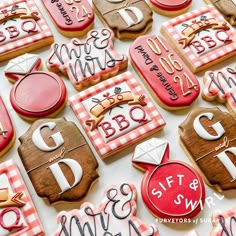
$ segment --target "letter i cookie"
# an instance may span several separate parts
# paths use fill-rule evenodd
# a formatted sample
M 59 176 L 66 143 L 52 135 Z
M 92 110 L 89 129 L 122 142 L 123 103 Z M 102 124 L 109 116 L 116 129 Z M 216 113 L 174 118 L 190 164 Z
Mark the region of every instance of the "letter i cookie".
M 227 112 L 223 112 L 218 108 L 194 108 L 189 114 L 184 122 L 179 125 L 179 129 L 180 143 L 184 150 L 192 161 L 198 167 L 205 178 L 206 181 L 210 186 L 214 186 L 218 191 L 236 189 L 236 121 L 234 117 Z
M 213 6 L 209 5 L 193 11 L 186 13 L 164 23 L 161 28 L 161 32 L 165 37 L 178 52 L 192 72 L 198 72 L 218 63 L 232 56 L 236 55 L 236 31 Z
M 139 236 L 158 236 L 158 228 L 153 224 L 144 224 L 136 215 L 137 207 L 136 203 L 137 197 L 137 191 L 133 184 L 124 183 L 119 186 L 112 185 L 105 190 L 104 194 L 105 196 L 98 208 L 95 208 L 91 203 L 87 202 L 82 204 L 79 210 L 75 209 L 68 212 L 63 211 L 58 214 L 57 219 L 58 227 L 55 236 L 66 236 L 71 235 L 82 236 L 86 235 L 87 236 L 98 235 L 96 236 L 106 235 Z
M 33 0 L 5 0 L 1 0 L 0 5 L 0 61 L 9 60 L 7 59 L 13 58 L 19 55 L 51 44 L 54 40 L 53 36 L 46 22 Z
M 74 201 L 78 201 L 85 197 L 91 186 L 99 177 L 97 173 L 98 164 L 86 141 L 75 124 L 64 119 L 60 118 L 61 119 L 43 119 L 35 121 L 26 133 L 19 138 L 21 144 L 18 149 L 18 153 L 36 191 L 40 197 L 47 198 L 51 204 L 57 203 L 61 201 L 65 201 L 69 202 Z
M 42 0 L 44 5 L 51 17 L 59 32 L 65 36 L 70 37 L 78 37 L 84 35 L 92 28 L 94 20 L 94 13 L 92 8 L 87 0 Z
M 0 235 L 7 236 L 7 235 L 22 236 L 22 235 L 29 236 L 39 236 L 44 235 L 44 231 L 41 224 L 37 213 L 33 203 L 22 178 L 17 166 L 13 160 L 9 160 L 0 164 Z
M 38 71 L 42 62 L 38 55 L 30 54 L 25 54 L 9 61 L 9 62 L 5 69 L 5 75 L 9 81 L 15 83 L 12 88 L 10 94 L 10 101 L 13 108 L 22 118 L 31 121 L 42 117 L 55 116 L 62 110 L 66 103 L 67 97 L 67 93 L 65 85 L 62 79 L 57 75 L 51 72 Z
M 234 68 L 227 66 L 229 67 L 224 67 L 223 69 L 215 71 L 207 71 L 204 76 L 204 87 L 202 93 L 202 97 L 207 101 L 212 101 L 216 100 L 221 103 L 224 103 L 231 114 L 235 117 L 236 117 L 236 66 L 234 70 Z
M 75 95 L 70 98 L 70 105 L 85 131 L 101 158 L 107 157 L 148 136 L 161 129 L 165 126 L 165 122 L 162 117 L 138 82 L 130 72 L 126 72 L 112 78 Z
M 5 153 L 9 151 L 10 147 L 11 148 L 15 141 L 15 134 L 11 119 L 5 106 L 3 101 L 1 97 L 0 98 L 0 157 L 4 155 Z
M 169 161 L 169 145 L 166 140 L 161 140 L 156 138 L 152 138 L 136 146 L 133 155 L 132 164 L 139 169 L 146 171 L 141 184 L 141 193 L 144 202 L 153 215 L 163 218 L 175 219 L 175 220 L 192 218 L 200 212 L 203 206 L 205 199 L 205 188 L 201 176 L 189 165 L 183 162 L 175 160 L 176 161 Z

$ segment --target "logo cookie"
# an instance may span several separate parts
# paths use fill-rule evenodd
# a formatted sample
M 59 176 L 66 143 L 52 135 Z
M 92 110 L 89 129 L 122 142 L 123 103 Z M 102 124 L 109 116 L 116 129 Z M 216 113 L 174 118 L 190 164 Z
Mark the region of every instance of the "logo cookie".
M 82 204 L 79 210 L 74 209 L 74 210 L 67 212 L 63 211 L 58 214 L 57 221 L 58 227 L 57 231 L 55 235 L 58 236 L 68 235 L 70 234 L 79 236 L 86 235 L 122 235 L 131 236 L 135 235 L 144 236 L 157 236 L 158 230 L 155 225 L 144 224 L 140 219 L 136 217 L 136 207 L 137 193 L 135 187 L 131 184 L 125 183 L 118 186 L 113 185 L 106 189 L 105 194 L 104 192 L 105 197 L 97 209 L 92 204 L 87 202 Z M 77 224 L 73 224 L 74 221 Z
M 79 201 L 85 196 L 92 184 L 98 177 L 97 171 L 98 164 L 91 151 L 86 141 L 75 124 L 64 119 L 60 118 L 61 119 L 45 119 L 37 120 L 25 134 L 19 138 L 21 144 L 18 149 L 19 155 L 37 193 L 41 197 L 47 197 L 51 205 L 52 204 L 61 201 Z
M 142 181 L 141 188 L 142 197 L 149 210 L 156 216 L 161 218 L 174 219 L 178 221 L 179 218 L 191 218 L 197 215 L 200 211 L 205 199 L 205 188 L 201 177 L 192 167 L 185 163 L 180 161 L 169 161 L 169 146 L 167 141 L 153 138 L 136 146 L 134 153 L 133 152 L 132 164 L 138 168 L 146 172 Z
M 199 168 L 210 186 L 215 186 L 219 191 L 232 189 L 236 189 L 236 163 L 235 159 L 236 151 L 236 136 L 235 138 L 236 130 L 236 123 L 235 118 L 228 113 L 220 111 L 218 108 L 196 108 L 190 112 L 187 118 L 179 127 L 180 142 L 184 150 L 192 160 Z
M 164 127 L 165 123 L 161 115 L 155 107 L 143 89 L 130 72 L 126 72 L 101 83 L 70 98 L 70 104 L 74 112 L 97 151 L 101 158 L 104 158 L 113 154 L 141 139 L 146 137 L 151 134 Z

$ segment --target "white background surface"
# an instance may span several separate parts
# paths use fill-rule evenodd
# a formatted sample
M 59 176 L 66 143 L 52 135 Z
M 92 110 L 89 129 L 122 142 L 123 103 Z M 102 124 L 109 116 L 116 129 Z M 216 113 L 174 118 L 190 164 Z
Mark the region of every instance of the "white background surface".
M 90 142 L 89 143 L 99 163 L 99 167 L 98 172 L 100 176 L 99 180 L 93 185 L 90 191 L 84 200 L 91 202 L 96 206 L 98 206 L 103 197 L 103 192 L 106 187 L 111 184 L 119 184 L 123 182 L 133 183 L 136 187 L 138 192 L 138 203 L 137 216 L 142 219 L 145 223 L 155 223 L 158 227 L 160 236 L 181 236 L 192 229 L 196 229 L 200 236 L 205 236 L 209 235 L 212 228 L 210 221 L 213 211 L 217 209 L 225 210 L 236 205 L 236 190 L 223 193 L 225 198 L 221 201 L 213 194 L 219 194 L 215 189 L 206 186 L 206 197 L 213 197 L 215 207 L 209 207 L 205 204 L 204 210 L 193 219 L 199 223 L 177 224 L 169 224 L 157 222 L 154 216 L 152 216 L 145 206 L 141 198 L 140 187 L 141 181 L 144 173 L 133 167 L 131 163 L 132 153 L 134 149 L 134 145 L 117 154 L 102 161 L 98 156 Z M 30 124 L 20 118 L 12 108 L 9 99 L 9 95 L 12 85 L 4 76 L 3 70 L 8 62 L 0 63 L 0 93 L 8 109 L 14 125 L 17 139 L 13 147 L 6 155 L 1 158 L 0 162 L 13 158 L 17 163 L 37 209 L 38 213 L 47 235 L 53 235 L 57 228 L 56 221 L 57 213 L 62 210 L 68 211 L 75 208 L 79 208 L 80 203 L 73 203 L 61 204 L 54 206 L 50 206 L 47 201 L 38 197 L 22 164 L 17 152 L 17 148 L 19 145 L 18 137 L 25 133 Z M 158 109 L 164 118 L 167 124 L 164 129 L 152 136 L 159 138 L 166 139 L 170 145 L 170 159 L 175 159 L 184 161 L 191 164 L 178 142 L 178 125 L 184 121 L 189 111 L 195 107 L 212 107 L 218 105 L 217 103 L 211 103 L 205 102 L 200 95 L 196 102 L 188 109 L 175 112 L 171 112 L 164 110 L 157 105 Z M 36 0 L 37 4 L 52 30 L 55 38 L 55 42 L 66 42 L 69 40 L 58 33 L 40 1 Z M 152 29 L 147 34 L 160 34 L 159 31 L 161 24 L 171 18 L 159 15 L 154 12 L 153 17 L 154 21 Z M 128 49 L 132 41 L 121 41 L 116 39 L 114 48 L 121 53 L 128 54 Z M 81 129 L 81 127 L 68 103 L 65 109 L 58 117 L 66 117 L 67 120 L 74 121 Z M 67 87 L 69 97 L 77 93 L 77 92 L 70 83 L 68 79 L 64 76 L 64 81 Z M 235 57 L 210 68 L 214 70 L 227 65 L 235 65 Z M 49 46 L 33 52 L 38 54 L 45 60 L 49 54 Z M 189 10 L 190 11 L 205 5 L 202 0 L 194 0 Z M 103 26 L 96 15 L 94 29 Z M 129 61 L 129 69 L 140 82 L 141 80 L 135 72 Z M 197 74 L 200 84 L 202 85 L 203 72 Z M 225 107 L 220 105 L 220 109 L 226 111 Z M 201 219 L 208 222 L 200 223 Z

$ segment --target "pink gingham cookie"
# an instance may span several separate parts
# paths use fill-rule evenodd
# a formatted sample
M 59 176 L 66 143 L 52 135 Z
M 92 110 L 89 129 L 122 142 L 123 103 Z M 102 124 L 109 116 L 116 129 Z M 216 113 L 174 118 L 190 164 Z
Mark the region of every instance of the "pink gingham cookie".
M 57 221 L 58 227 L 55 236 L 78 235 L 76 236 L 91 235 L 122 235 L 131 236 L 135 235 L 144 236 L 157 236 L 158 230 L 155 225 L 144 224 L 140 219 L 136 217 L 136 212 L 137 204 L 136 206 L 137 193 L 133 184 L 124 183 L 119 186 L 113 185 L 107 188 L 105 192 L 105 196 L 98 208 L 95 208 L 92 204 L 87 202 L 82 205 L 79 210 L 75 209 L 71 211 L 67 212 L 63 211 L 58 214 Z
M 25 185 L 17 166 L 13 160 L 9 160 L 0 164 L 0 235 L 29 236 L 37 236 L 44 235 L 44 231 L 40 222 L 35 208 Z
M 152 134 L 165 126 L 165 122 L 162 117 L 141 86 L 130 72 L 125 72 L 88 89 L 75 95 L 70 98 L 70 104 L 75 114 L 79 120 L 90 140 L 101 158 L 104 158 L 113 154 Z

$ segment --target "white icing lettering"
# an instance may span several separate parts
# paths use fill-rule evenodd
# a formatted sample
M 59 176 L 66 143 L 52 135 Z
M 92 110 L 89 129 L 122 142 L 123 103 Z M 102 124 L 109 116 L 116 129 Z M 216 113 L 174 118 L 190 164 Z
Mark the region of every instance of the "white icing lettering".
M 162 192 L 160 191 L 156 191 L 156 190 L 154 187 L 152 190 L 152 195 L 156 196 L 157 194 L 157 198 L 161 198 L 162 194 Z
M 177 200 L 174 200 L 174 202 L 176 205 L 180 205 L 181 203 L 181 199 L 184 199 L 184 196 L 182 194 L 178 194 L 177 196 Z
M 173 177 L 172 176 L 168 176 L 167 178 L 166 176 L 166 181 L 169 188 L 171 188 L 172 185 L 170 184 L 174 182 L 173 179 Z

